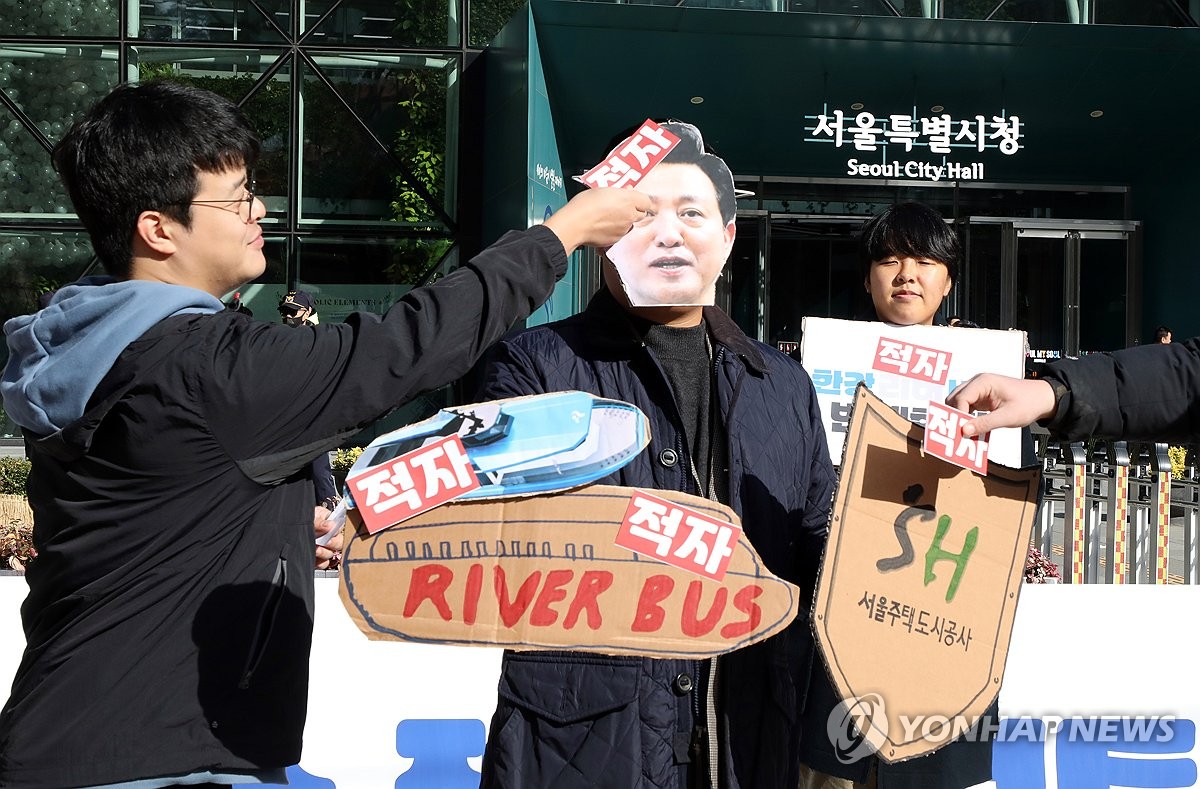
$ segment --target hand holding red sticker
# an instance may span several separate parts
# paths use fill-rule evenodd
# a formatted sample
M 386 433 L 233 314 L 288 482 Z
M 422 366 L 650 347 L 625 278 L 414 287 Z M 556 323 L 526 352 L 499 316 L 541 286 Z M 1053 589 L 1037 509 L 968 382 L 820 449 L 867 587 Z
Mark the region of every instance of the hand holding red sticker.
M 668 154 L 679 142 L 679 137 L 648 118 L 637 131 L 612 150 L 605 159 L 583 175 L 580 180 L 589 188 L 633 186 Z
M 987 459 L 989 432 L 977 437 L 965 437 L 961 426 L 973 418 L 971 414 L 958 410 L 939 402 L 930 400 L 928 407 L 923 446 L 924 451 L 960 467 L 965 468 L 983 475 L 987 475 Z

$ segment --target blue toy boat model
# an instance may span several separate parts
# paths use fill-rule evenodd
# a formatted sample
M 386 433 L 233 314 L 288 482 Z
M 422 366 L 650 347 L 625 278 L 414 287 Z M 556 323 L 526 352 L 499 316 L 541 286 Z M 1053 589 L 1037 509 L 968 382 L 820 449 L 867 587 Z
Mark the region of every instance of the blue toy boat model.
M 349 473 L 351 477 L 452 434 L 458 434 L 481 486 L 459 498 L 470 499 L 526 495 L 563 490 L 594 482 L 621 468 L 649 443 L 648 421 L 643 413 L 631 404 L 576 391 L 566 391 L 446 408 L 424 421 L 384 434 L 368 445 Z

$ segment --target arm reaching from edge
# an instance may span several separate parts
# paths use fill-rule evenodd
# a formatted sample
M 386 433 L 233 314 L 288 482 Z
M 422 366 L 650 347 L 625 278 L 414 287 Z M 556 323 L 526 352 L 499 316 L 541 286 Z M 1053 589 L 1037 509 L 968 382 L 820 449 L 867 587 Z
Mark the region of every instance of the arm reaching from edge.
M 996 428 L 1015 427 L 1025 427 L 1035 422 L 1053 417 L 1057 408 L 1057 395 L 1051 384 L 1044 380 L 1025 380 L 994 374 L 979 374 L 960 385 L 945 399 L 948 405 L 963 411 L 987 410 L 989 413 L 978 416 L 962 426 L 963 435 L 968 437 L 982 434 Z
M 558 236 L 568 256 L 581 245 L 601 247 L 610 246 L 624 236 L 650 207 L 649 198 L 643 193 L 632 189 L 616 188 L 599 188 L 587 190 L 575 196 L 564 206 L 545 220 L 544 225 Z

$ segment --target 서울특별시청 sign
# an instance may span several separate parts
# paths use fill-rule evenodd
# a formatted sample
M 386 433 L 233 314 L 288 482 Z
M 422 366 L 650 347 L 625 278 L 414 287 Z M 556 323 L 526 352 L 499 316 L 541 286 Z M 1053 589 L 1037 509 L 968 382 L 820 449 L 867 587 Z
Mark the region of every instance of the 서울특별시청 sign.
M 805 142 L 831 144 L 840 150 L 845 145 L 856 153 L 846 160 L 845 175 L 861 177 L 936 181 L 949 180 L 984 180 L 984 163 L 974 158 L 994 149 L 1004 156 L 1014 156 L 1023 146 L 1021 142 L 1025 135 L 1024 123 L 1018 115 L 975 115 L 971 117 L 955 118 L 946 113 L 921 117 L 911 114 L 889 114 L 881 117 L 865 110 L 848 113 L 836 108 L 831 114 L 827 109 L 819 114 L 806 116 Z M 912 157 L 919 154 L 923 148 L 927 161 Z

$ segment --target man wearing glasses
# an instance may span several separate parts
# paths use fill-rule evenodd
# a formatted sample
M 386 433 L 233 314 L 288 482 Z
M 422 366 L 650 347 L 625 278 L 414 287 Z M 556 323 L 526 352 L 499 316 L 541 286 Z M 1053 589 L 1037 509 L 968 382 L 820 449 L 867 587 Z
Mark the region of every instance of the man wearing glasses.
M 0 386 L 6 411 L 23 429 L 33 467 L 28 484 L 38 556 L 28 567 L 29 596 L 21 608 L 27 646 L 0 720 L 0 785 L 7 787 L 145 787 L 285 783 L 284 768 L 299 761 L 306 708 L 314 591 L 312 566 L 328 562 L 336 543 L 314 551 L 311 461 L 413 396 L 461 377 L 485 347 L 546 299 L 576 246 L 612 244 L 641 217 L 649 203 L 634 190 L 590 190 L 537 227 L 510 234 L 432 287 L 414 289 L 384 315 L 355 314 L 345 323 L 298 331 L 225 309 L 219 298 L 265 271 L 260 220 L 266 213 L 249 180 L 260 146 L 238 108 L 211 93 L 169 81 L 118 87 L 77 122 L 53 152 L 55 163 L 108 274 L 60 288 L 46 308 L 4 325 L 11 355 Z

